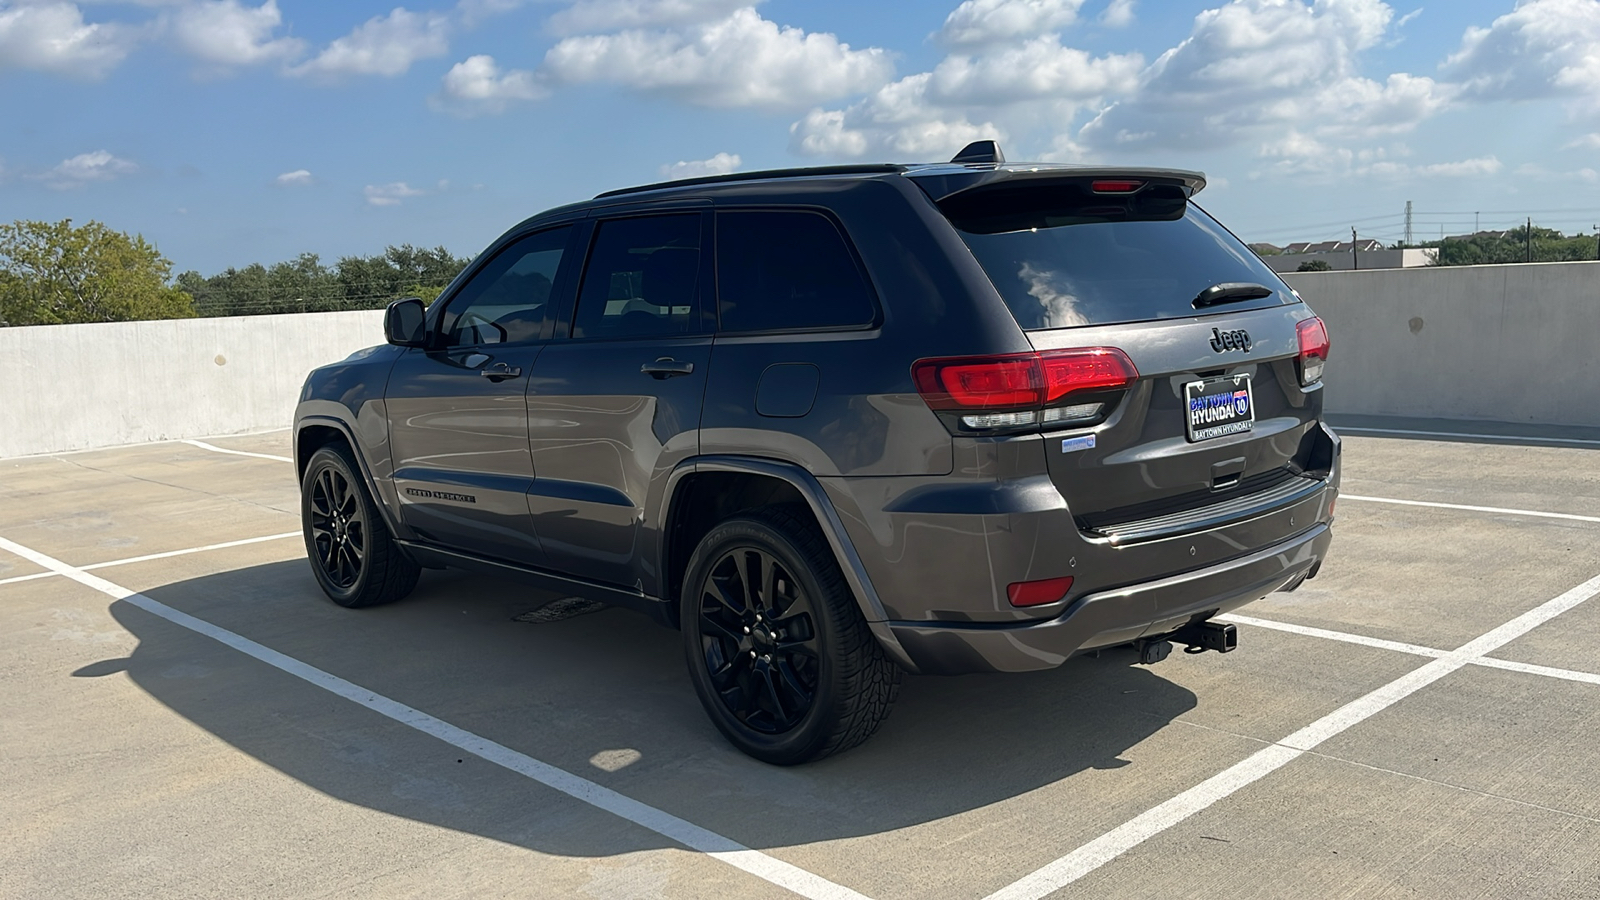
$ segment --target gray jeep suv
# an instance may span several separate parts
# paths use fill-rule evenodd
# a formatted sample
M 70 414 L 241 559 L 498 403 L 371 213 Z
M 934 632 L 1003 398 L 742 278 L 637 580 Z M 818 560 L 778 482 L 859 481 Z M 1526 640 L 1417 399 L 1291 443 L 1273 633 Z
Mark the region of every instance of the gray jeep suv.
M 903 672 L 938 674 L 1044 669 L 1095 649 L 1131 644 L 1147 664 L 1181 643 L 1191 651 L 1233 649 L 1234 631 L 1212 617 L 1314 576 L 1327 552 L 1339 474 L 1339 439 L 1322 420 L 1321 379 L 1329 343 L 1322 321 L 1240 241 L 1191 201 L 1205 179 L 1192 171 L 1007 164 L 987 141 L 942 165 L 876 165 L 755 172 L 623 189 L 531 217 L 494 242 L 430 305 L 402 299 L 386 312 L 387 343 L 311 373 L 300 397 L 294 433 L 307 549 L 319 584 L 336 603 L 355 608 L 398 600 L 414 588 L 421 568 L 462 567 L 522 580 L 554 592 L 640 610 L 681 632 L 690 675 L 710 719 L 743 752 L 778 765 L 812 760 L 862 743 L 886 718 Z

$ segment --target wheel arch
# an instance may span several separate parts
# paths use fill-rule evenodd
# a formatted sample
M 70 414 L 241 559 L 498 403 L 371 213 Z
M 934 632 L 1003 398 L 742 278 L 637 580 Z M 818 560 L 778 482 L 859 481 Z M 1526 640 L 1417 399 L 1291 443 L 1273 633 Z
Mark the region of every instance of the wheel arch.
M 384 501 L 385 495 L 379 488 L 368 461 L 350 426 L 339 419 L 321 416 L 307 416 L 297 422 L 294 440 L 296 476 L 297 484 L 303 480 L 306 467 L 312 455 L 325 446 L 342 442 L 350 451 L 356 462 L 362 480 L 391 533 L 397 536 L 408 535 L 394 510 Z
M 835 508 L 816 478 L 796 464 L 761 458 L 718 455 L 698 457 L 683 462 L 670 474 L 658 556 L 662 582 L 662 597 L 674 621 L 682 582 L 690 556 L 702 537 L 720 521 L 745 510 L 775 505 L 803 506 L 829 546 L 867 624 L 892 660 L 913 673 L 917 669 L 887 626 L 887 614 Z

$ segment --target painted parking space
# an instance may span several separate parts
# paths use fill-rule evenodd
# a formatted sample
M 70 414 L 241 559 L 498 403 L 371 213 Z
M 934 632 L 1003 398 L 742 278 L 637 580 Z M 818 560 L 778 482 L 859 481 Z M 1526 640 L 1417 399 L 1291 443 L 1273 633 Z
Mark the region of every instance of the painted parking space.
M 30 894 L 140 893 L 213 896 L 233 877 L 222 861 L 259 840 L 261 896 L 443 894 L 441 874 L 455 872 L 480 895 L 761 896 L 981 897 L 1005 890 L 1304 730 L 1439 659 L 1311 633 L 1405 642 L 1446 655 L 1600 574 L 1591 523 L 1373 503 L 1341 503 L 1334 555 L 1316 581 L 1240 611 L 1302 632 L 1241 625 L 1241 649 L 1139 666 L 1118 650 L 1031 675 L 908 679 L 894 715 L 870 743 L 838 758 L 788 771 L 751 762 L 726 746 L 700 712 L 685 675 L 676 634 L 615 609 L 539 626 L 512 620 L 549 597 L 490 579 L 430 571 L 414 596 L 392 607 L 348 612 L 320 598 L 292 531 L 296 496 L 280 433 L 76 454 L 94 465 L 35 475 L 28 503 L 0 495 L 0 536 L 75 568 L 217 544 L 229 545 L 90 570 L 106 583 L 613 794 L 756 854 L 739 858 L 668 836 L 393 718 L 64 574 L 0 585 L 10 663 L 2 751 L 29 786 L 1 868 Z M 1075 879 L 1035 885 L 1077 897 L 1150 890 L 1225 893 L 1228 854 L 1246 854 L 1256 896 L 1303 890 L 1307 872 L 1330 872 L 1328 885 L 1368 883 L 1429 893 L 1504 856 L 1427 853 L 1378 839 L 1413 815 L 1462 840 L 1547 841 L 1597 817 L 1581 790 L 1597 773 L 1561 762 L 1577 755 L 1597 685 L 1464 663 L 1092 866 Z M 1450 489 L 1406 481 L 1438 442 L 1349 437 L 1350 472 L 1411 499 L 1455 496 L 1480 506 L 1469 476 Z M 1583 600 L 1494 649 L 1493 656 L 1545 667 L 1586 668 L 1561 650 L 1560 629 L 1600 618 Z M 1558 477 L 1498 498 L 1537 510 L 1600 514 Z M 211 539 L 144 501 L 152 486 L 192 492 L 192 509 L 218 519 Z M 364 833 L 342 846 L 332 839 L 355 828 L 408 837 L 427 849 L 399 860 Z M 1581 896 L 1585 868 L 1527 882 Z M 103 499 L 104 521 L 84 522 L 73 507 L 91 490 Z M 1485 468 L 1516 465 L 1517 447 L 1480 448 Z M 249 545 L 225 540 L 260 514 L 263 529 Z M 73 858 L 93 876 L 73 883 L 60 859 Z M 118 825 L 88 824 L 114 798 Z M 259 823 L 277 815 L 296 825 L 271 835 Z M 1474 747 L 1470 759 L 1439 755 L 1455 745 Z M 215 832 L 185 843 L 195 820 Z M 1384 812 L 1383 790 L 1409 799 Z M 134 540 L 119 558 L 105 540 Z M 1523 721 L 1544 743 L 1514 736 Z M 1343 847 L 1356 862 L 1326 860 Z M 1345 800 L 1309 804 L 1312 792 Z

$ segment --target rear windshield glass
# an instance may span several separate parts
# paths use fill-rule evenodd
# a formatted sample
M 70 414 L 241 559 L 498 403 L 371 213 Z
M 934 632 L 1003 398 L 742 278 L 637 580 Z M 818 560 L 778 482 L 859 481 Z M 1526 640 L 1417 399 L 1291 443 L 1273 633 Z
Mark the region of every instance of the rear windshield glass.
M 1107 198 L 1079 190 L 1008 190 L 990 197 L 959 197 L 943 208 L 1021 326 L 1028 330 L 1144 321 L 1263 308 L 1295 301 L 1276 275 L 1251 251 L 1202 210 L 1153 184 L 1135 198 Z M 1274 290 L 1269 296 L 1195 309 L 1193 299 L 1215 284 L 1255 283 Z

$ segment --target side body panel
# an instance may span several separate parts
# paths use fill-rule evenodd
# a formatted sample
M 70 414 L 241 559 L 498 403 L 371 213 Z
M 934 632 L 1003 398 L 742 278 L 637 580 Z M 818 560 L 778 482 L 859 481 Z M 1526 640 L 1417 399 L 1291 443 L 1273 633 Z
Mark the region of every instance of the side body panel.
M 294 420 L 297 466 L 305 460 L 300 452 L 301 438 L 308 428 L 334 428 L 352 445 L 389 527 L 401 536 L 410 536 L 397 515 L 398 503 L 393 481 L 393 462 L 389 436 L 388 416 L 384 393 L 391 368 L 403 349 L 384 344 L 356 352 L 345 360 L 318 368 L 309 373 L 303 385 Z
M 407 350 L 396 363 L 386 390 L 395 468 L 394 485 L 402 518 L 417 538 L 460 550 L 535 565 L 544 563 L 525 498 L 535 479 L 529 448 L 524 391 L 544 345 L 519 346 L 431 352 L 415 348 Z M 491 380 L 481 373 L 495 371 L 495 365 L 521 371 L 518 376 Z

